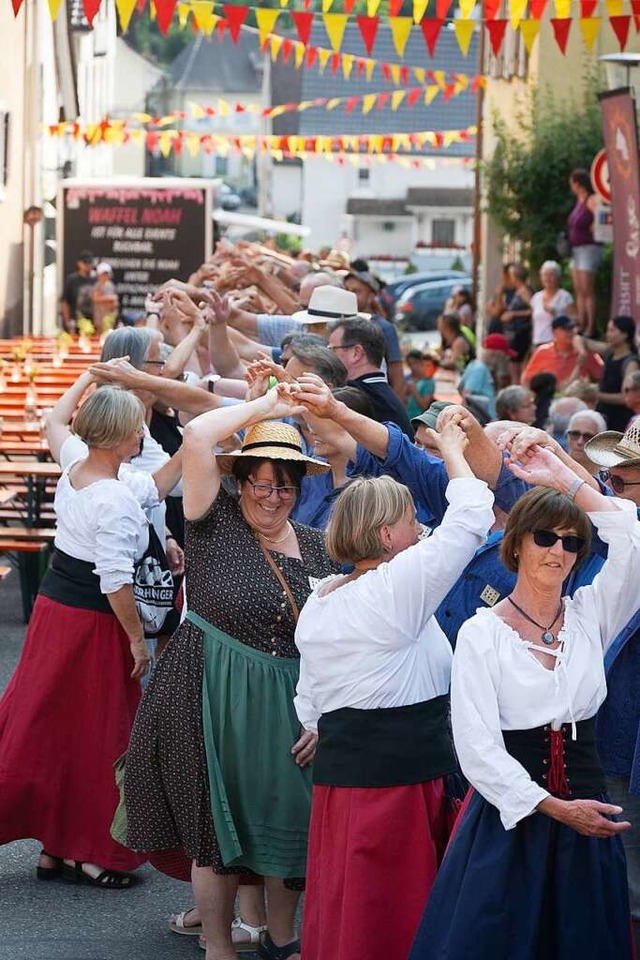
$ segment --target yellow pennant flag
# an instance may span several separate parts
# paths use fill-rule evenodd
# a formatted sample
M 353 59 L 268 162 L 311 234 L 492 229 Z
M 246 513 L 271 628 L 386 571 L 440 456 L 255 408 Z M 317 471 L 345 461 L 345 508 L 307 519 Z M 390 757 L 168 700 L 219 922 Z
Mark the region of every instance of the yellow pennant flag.
M 150 20 L 155 22 L 157 15 L 156 7 L 154 1 L 155 0 L 150 0 L 149 9 Z
M 445 131 L 443 137 L 443 146 L 446 148 L 450 146 L 459 139 L 459 134 L 455 131 Z
M 272 61 L 276 61 L 281 48 L 284 41 L 284 37 L 279 35 L 271 35 L 269 42 L 270 54 Z
M 464 74 L 456 74 L 456 79 L 454 87 L 454 95 L 457 95 L 464 91 L 468 88 L 469 82 L 469 77 Z
M 355 56 L 350 54 L 343 54 L 341 59 L 342 61 L 342 69 L 343 75 L 345 79 L 349 79 L 352 72 Z
M 571 0 L 554 0 L 555 16 L 559 19 L 567 19 L 571 17 Z
M 210 24 L 211 19 L 215 16 L 213 12 L 214 4 L 211 0 L 191 0 L 191 11 L 197 27 L 202 33 L 212 32 L 212 28 Z
M 396 64 L 390 64 L 390 70 L 393 82 L 398 88 L 401 84 L 401 69 L 400 65 Z
M 369 59 L 365 60 L 365 74 L 367 81 L 370 81 L 372 78 L 374 70 L 376 65 L 376 61 Z
M 158 142 L 159 150 L 163 157 L 168 157 L 171 152 L 173 143 L 173 139 L 175 131 L 166 131 L 161 133 Z
M 192 157 L 196 157 L 200 150 L 200 137 L 196 134 L 190 133 L 186 133 L 184 137 L 187 149 Z
M 373 135 L 368 138 L 369 140 L 369 146 L 372 152 L 376 153 L 380 153 L 382 151 L 383 141 L 383 137 L 380 135 Z
M 527 20 L 522 20 L 520 24 L 520 29 L 528 55 L 531 55 L 533 45 L 539 33 L 541 20 L 529 19 Z
M 345 135 L 341 138 L 344 145 L 345 149 L 355 150 L 354 151 L 358 150 L 358 138 L 354 136 L 349 136 Z
M 348 19 L 347 14 L 324 14 L 323 19 L 326 32 L 334 52 L 339 52 L 343 38 Z
M 623 15 L 623 0 L 605 0 L 605 4 L 607 13 L 609 17 L 618 16 Z
M 471 40 L 475 27 L 474 21 L 470 20 L 455 19 L 454 24 L 454 29 L 457 41 L 463 56 L 467 56 L 469 49 Z
M 431 104 L 441 89 L 436 85 L 431 85 L 426 88 L 424 99 L 424 103 L 427 105 Z
M 300 113 L 314 106 L 314 101 L 301 101 L 297 108 Z
M 327 137 L 317 137 L 316 140 L 316 152 L 331 152 L 331 138 Z
M 319 72 L 323 73 L 331 56 L 331 51 L 327 49 L 323 48 L 319 48 L 318 53 L 319 66 L 320 68 Z
M 190 10 L 190 4 L 186 3 L 180 3 L 177 5 L 178 13 L 178 17 L 179 29 L 183 30 L 186 26 L 188 21 Z
M 158 119 L 156 123 L 157 126 L 165 126 L 165 127 L 169 125 L 175 121 L 175 116 L 171 114 L 170 115 L 166 115 Z
M 381 0 L 367 0 L 367 16 L 371 18 L 376 16 L 380 6 Z
M 471 16 L 476 5 L 476 0 L 459 0 L 459 6 L 461 17 L 464 19 L 469 19 Z
M 217 101 L 218 107 L 218 114 L 221 116 L 229 116 L 232 112 L 230 104 L 226 100 L 220 99 Z
M 280 4 L 281 8 L 285 8 L 288 7 L 289 0 L 280 0 Z
M 412 72 L 418 82 L 419 83 L 424 85 L 426 82 L 426 73 L 425 69 L 417 67 L 419 68 L 413 68 Z
M 327 13 L 330 11 L 333 4 L 333 0 L 322 0 L 322 11 L 323 13 Z
M 413 19 L 415 24 L 419 24 L 425 15 L 428 6 L 429 0 L 413 0 Z
M 132 14 L 136 6 L 136 0 L 116 0 L 116 6 L 119 20 L 122 31 L 126 32 L 128 28 Z
M 294 42 L 294 57 L 295 67 L 299 69 L 302 65 L 304 61 L 306 50 L 305 45 L 299 41 Z
M 204 27 L 204 31 L 207 36 L 211 36 L 215 29 L 221 18 L 220 16 L 215 14 L 216 13 L 211 13 L 206 19 Z
M 332 111 L 336 108 L 343 102 L 344 98 L 337 97 L 339 98 L 333 98 L 329 99 L 325 105 L 325 109 L 328 111 Z
M 61 0 L 48 0 L 49 11 L 51 19 L 55 20 L 58 14 L 60 8 Z
M 443 70 L 438 70 L 433 72 L 433 74 L 435 81 L 441 89 L 445 88 L 447 84 L 446 75 Z
M 280 150 L 274 150 L 270 152 L 272 157 L 276 162 L 282 162 L 284 158 L 284 152 Z
M 147 113 L 138 112 L 133 114 L 132 115 L 134 119 L 141 123 L 146 124 L 150 122 L 152 118 L 152 115 Z
M 261 47 L 265 45 L 269 34 L 272 33 L 280 13 L 278 9 L 258 7 L 255 10 L 256 21 L 259 33 L 259 43 Z
M 601 25 L 601 17 L 591 17 L 589 18 L 580 18 L 579 23 L 583 41 L 587 50 L 592 53 Z
M 413 22 L 411 17 L 390 17 L 389 22 L 393 40 L 396 51 L 399 57 L 403 57 L 407 42 L 409 38 Z
M 509 16 L 512 29 L 516 30 L 526 11 L 528 0 L 509 0 Z M 570 0 L 566 1 L 570 3 Z
M 392 93 L 391 100 L 391 107 L 392 111 L 396 111 L 404 99 L 406 95 L 406 90 L 397 90 Z
M 363 96 L 362 101 L 362 112 L 364 115 L 368 114 L 375 105 L 377 100 L 377 94 L 368 94 Z

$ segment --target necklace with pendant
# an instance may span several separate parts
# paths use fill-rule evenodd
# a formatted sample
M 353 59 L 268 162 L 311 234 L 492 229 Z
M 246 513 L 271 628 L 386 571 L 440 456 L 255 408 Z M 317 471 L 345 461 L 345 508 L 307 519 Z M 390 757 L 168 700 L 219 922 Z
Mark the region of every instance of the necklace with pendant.
M 545 645 L 550 646 L 554 644 L 557 640 L 557 636 L 551 630 L 562 612 L 563 608 L 563 603 L 561 599 L 559 608 L 552 622 L 546 628 L 531 617 L 509 596 L 507 599 L 519 612 L 524 618 L 542 630 L 541 639 Z

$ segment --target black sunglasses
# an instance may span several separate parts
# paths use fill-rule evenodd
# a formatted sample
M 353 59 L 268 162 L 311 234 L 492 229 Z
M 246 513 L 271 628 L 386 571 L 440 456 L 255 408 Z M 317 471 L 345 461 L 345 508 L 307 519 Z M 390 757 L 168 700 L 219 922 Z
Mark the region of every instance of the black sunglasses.
M 596 434 L 589 432 L 583 432 L 576 430 L 567 430 L 566 433 L 566 438 L 570 440 L 575 441 L 582 439 L 586 442 L 594 438 Z
M 640 481 L 625 481 L 623 478 L 616 475 L 611 475 L 610 470 L 604 469 L 599 472 L 599 477 L 604 483 L 608 483 L 614 492 L 619 493 L 623 493 L 626 487 L 640 485 Z
M 550 530 L 540 529 L 533 531 L 533 539 L 535 544 L 539 547 L 548 548 L 553 547 L 558 540 L 562 541 L 562 546 L 564 551 L 575 554 L 585 545 L 585 539 L 577 535 L 560 535 Z

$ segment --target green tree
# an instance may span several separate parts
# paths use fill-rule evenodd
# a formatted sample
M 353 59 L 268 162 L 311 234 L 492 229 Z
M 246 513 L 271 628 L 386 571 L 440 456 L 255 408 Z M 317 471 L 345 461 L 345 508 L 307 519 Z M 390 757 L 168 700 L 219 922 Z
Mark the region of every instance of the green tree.
M 603 145 L 600 108 L 595 94 L 600 85 L 596 75 L 585 77 L 584 97 L 559 100 L 550 92 L 534 89 L 528 98 L 520 103 L 516 115 L 509 124 L 501 116 L 495 115 L 496 148 L 492 158 L 486 162 L 484 170 L 488 211 L 504 235 L 522 244 L 522 259 L 535 268 L 546 259 L 557 259 L 556 238 L 566 226 L 566 219 L 575 201 L 568 187 L 569 174 L 573 168 L 589 168 L 594 156 Z

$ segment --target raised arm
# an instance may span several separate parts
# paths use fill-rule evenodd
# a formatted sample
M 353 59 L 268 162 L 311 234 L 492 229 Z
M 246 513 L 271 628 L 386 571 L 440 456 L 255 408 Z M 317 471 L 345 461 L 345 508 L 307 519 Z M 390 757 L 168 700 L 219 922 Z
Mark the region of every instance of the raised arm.
M 495 488 L 502 469 L 502 454 L 499 448 L 487 435 L 478 421 L 466 408 L 458 405 L 453 405 L 444 409 L 440 414 L 437 421 L 437 430 L 442 431 L 447 423 L 452 419 L 456 419 L 468 438 L 469 444 L 465 452 L 466 459 L 473 473 L 477 478 L 485 481 L 491 489 Z
M 201 310 L 195 305 L 186 292 L 176 289 L 169 289 L 164 293 L 163 308 L 175 311 L 183 320 L 192 324 L 191 330 L 187 335 L 173 350 L 163 369 L 163 377 L 167 379 L 177 379 L 182 376 L 183 372 L 193 353 L 197 349 L 206 330 L 206 323 Z
M 60 451 L 65 441 L 71 434 L 70 424 L 76 409 L 86 390 L 97 381 L 90 371 L 82 373 L 76 381 L 60 398 L 47 416 L 45 425 L 46 435 L 52 456 L 56 462 L 60 463 Z
M 163 404 L 176 410 L 197 415 L 219 407 L 223 405 L 223 399 L 202 389 L 177 381 L 151 375 L 135 368 L 124 358 L 106 363 L 96 363 L 88 369 L 97 382 L 114 383 L 131 390 L 141 390 L 150 392 Z
M 229 336 L 227 325 L 229 314 L 229 303 L 227 298 L 222 298 L 212 290 L 213 302 L 205 307 L 203 313 L 204 319 L 208 326 L 208 334 L 209 354 L 213 365 L 219 376 L 234 379 L 243 379 L 246 371 L 234 342 Z
M 185 518 L 189 520 L 197 520 L 206 514 L 218 494 L 220 485 L 220 473 L 214 453 L 215 446 L 238 431 L 263 420 L 289 417 L 301 411 L 287 401 L 279 398 L 277 390 L 273 389 L 261 397 L 246 403 L 212 410 L 194 419 L 185 427 L 183 442 L 183 502 Z
M 352 410 L 334 397 L 329 388 L 317 375 L 308 373 L 300 377 L 292 388 L 295 397 L 311 414 L 322 419 L 329 419 L 340 425 L 353 439 L 356 444 L 360 444 L 375 456 L 382 458 L 386 457 L 389 445 L 389 432 L 386 426 Z

